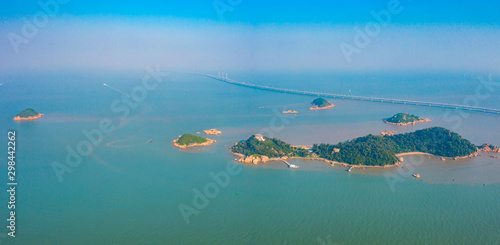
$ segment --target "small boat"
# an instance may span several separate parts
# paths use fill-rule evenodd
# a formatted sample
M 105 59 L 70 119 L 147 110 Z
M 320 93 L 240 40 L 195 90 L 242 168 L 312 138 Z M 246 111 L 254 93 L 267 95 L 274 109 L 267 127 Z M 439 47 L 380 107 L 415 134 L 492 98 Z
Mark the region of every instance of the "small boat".
M 351 172 L 353 167 L 348 167 L 350 168 L 345 171 L 350 172 Z
M 299 167 L 299 166 L 291 164 L 287 167 L 294 169 L 298 169 Z
M 151 143 L 153 141 L 151 140 L 150 140 L 146 143 Z

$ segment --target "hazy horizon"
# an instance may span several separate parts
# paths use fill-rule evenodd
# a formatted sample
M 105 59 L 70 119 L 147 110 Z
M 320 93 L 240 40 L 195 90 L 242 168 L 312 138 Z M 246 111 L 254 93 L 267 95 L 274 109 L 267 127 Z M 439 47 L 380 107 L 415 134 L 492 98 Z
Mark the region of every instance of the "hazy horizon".
M 225 14 L 228 18 L 221 20 L 217 18 L 193 18 L 185 14 L 171 15 L 134 15 L 123 13 L 115 13 L 108 15 L 76 13 L 71 1 L 66 5 L 59 6 L 59 11 L 37 30 L 33 37 L 25 38 L 22 32 L 27 20 L 33 23 L 33 14 L 44 9 L 35 6 L 30 15 L 13 15 L 6 13 L 0 20 L 0 48 L 3 54 L 0 58 L 0 74 L 9 75 L 29 72 L 52 71 L 121 71 L 140 70 L 149 65 L 157 65 L 172 70 L 201 71 L 271 71 L 275 70 L 308 71 L 346 71 L 421 70 L 472 71 L 499 74 L 500 52 L 497 42 L 500 38 L 500 33 L 497 22 L 458 22 L 446 20 L 424 22 L 419 20 L 407 21 L 408 16 L 416 11 L 401 1 L 401 13 L 393 15 L 387 25 L 380 25 L 376 35 L 368 36 L 369 41 L 348 59 L 339 46 L 343 43 L 356 47 L 354 40 L 358 27 L 363 33 L 368 23 L 377 23 L 369 10 L 361 9 L 357 14 L 360 18 L 357 23 L 353 17 L 344 23 L 335 19 L 320 21 L 296 21 L 292 15 L 289 21 L 284 20 L 274 21 L 270 16 L 263 16 L 264 21 L 252 21 L 239 14 L 255 10 L 256 6 L 247 6 L 244 2 Z M 11 35 L 17 35 L 27 41 L 13 46 Z M 386 3 L 376 5 L 372 10 L 378 13 L 385 11 Z M 217 16 L 216 9 L 207 9 L 212 15 Z

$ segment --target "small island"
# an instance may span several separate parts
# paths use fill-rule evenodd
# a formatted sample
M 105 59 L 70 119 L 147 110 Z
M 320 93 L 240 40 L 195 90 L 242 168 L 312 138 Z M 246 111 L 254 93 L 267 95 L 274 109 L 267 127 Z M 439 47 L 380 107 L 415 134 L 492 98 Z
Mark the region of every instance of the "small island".
M 326 109 L 334 107 L 335 106 L 326 100 L 322 98 L 318 98 L 314 100 L 310 103 L 314 106 L 308 109 L 312 110 L 315 110 Z
M 199 146 L 207 146 L 212 144 L 216 142 L 215 140 L 208 139 L 197 136 L 190 134 L 186 134 L 179 136 L 179 138 L 173 141 L 172 142 L 174 146 L 179 148 L 182 149 Z
M 429 122 L 432 120 L 425 118 L 424 118 L 406 113 L 399 113 L 389 118 L 384 120 L 385 123 L 399 126 L 403 126 L 412 125 L 418 123 Z
M 279 160 L 289 158 L 305 158 L 324 161 L 333 165 L 361 167 L 391 167 L 398 166 L 402 161 L 401 156 L 415 154 L 422 154 L 433 155 L 440 158 L 455 160 L 471 158 L 478 155 L 478 148 L 468 140 L 464 139 L 459 135 L 446 129 L 438 127 L 433 127 L 409 133 L 392 135 L 393 136 L 379 136 L 371 135 L 361 137 L 334 145 L 330 144 L 314 144 L 311 149 L 299 147 L 295 147 L 278 139 L 272 138 L 266 138 L 260 135 L 255 135 L 246 140 L 238 143 L 231 147 L 230 151 L 241 158 L 237 161 L 256 164 L 273 160 Z
M 486 153 L 500 153 L 500 148 L 496 146 L 494 146 L 488 143 L 481 145 L 480 147 L 479 145 L 479 150 Z
M 19 121 L 28 120 L 35 120 L 40 118 L 44 115 L 30 108 L 26 108 L 28 109 L 25 109 L 19 113 L 17 115 L 13 120 Z
M 235 144 L 230 150 L 233 153 L 240 157 L 238 161 L 246 163 L 250 163 L 257 164 L 261 162 L 274 161 L 283 159 L 284 160 L 290 157 L 305 157 L 309 156 L 309 152 L 302 148 L 292 146 L 285 142 L 275 138 L 267 138 L 259 134 L 257 134 L 252 136 L 248 139 Z
M 210 129 L 208 130 L 204 130 L 203 132 L 208 135 L 220 135 L 221 133 L 221 131 L 219 131 L 216 129 Z
M 298 112 L 299 111 L 292 110 L 288 110 L 286 111 L 282 111 L 283 114 L 297 114 Z

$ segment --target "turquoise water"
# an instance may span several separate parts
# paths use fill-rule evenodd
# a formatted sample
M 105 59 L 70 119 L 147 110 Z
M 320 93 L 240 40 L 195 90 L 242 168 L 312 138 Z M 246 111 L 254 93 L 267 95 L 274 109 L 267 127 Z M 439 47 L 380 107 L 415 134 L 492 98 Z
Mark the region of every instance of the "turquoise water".
M 474 113 L 468 115 L 437 109 L 334 100 L 335 108 L 323 111 L 308 111 L 311 98 L 246 89 L 190 75 L 174 74 L 156 89 L 148 93 L 143 103 L 131 110 L 131 115 L 122 121 L 109 107 L 120 94 L 102 85 L 106 83 L 114 88 L 128 93 L 139 84 L 144 74 L 123 76 L 53 75 L 22 76 L 0 86 L 0 118 L 4 132 L 14 128 L 18 135 L 17 149 L 18 175 L 17 238 L 0 238 L 4 244 L 321 244 L 321 240 L 337 244 L 500 244 L 500 161 L 485 154 L 481 158 L 456 162 L 443 162 L 430 158 L 405 157 L 405 169 L 355 171 L 348 173 L 341 168 L 314 161 L 291 160 L 301 168 L 294 172 L 277 162 L 259 166 L 247 166 L 232 162 L 234 157 L 228 151 L 229 146 L 258 132 L 265 132 L 293 144 L 334 143 L 371 133 L 376 134 L 386 129 L 407 132 L 431 126 L 442 126 L 456 131 L 476 144 L 488 142 L 500 146 L 499 116 Z M 415 99 L 454 103 L 462 103 L 479 85 L 475 74 L 344 74 L 326 73 L 296 74 L 275 73 L 248 74 L 234 74 L 233 79 L 283 87 L 360 95 Z M 74 148 L 85 138 L 81 131 L 96 129 L 103 118 L 110 118 L 117 129 L 104 137 L 88 156 L 59 182 L 51 166 L 54 161 L 65 163 L 66 146 Z M 220 189 L 218 194 L 186 224 L 178 208 L 180 204 L 193 205 L 193 187 L 201 190 L 213 181 L 209 173 L 224 171 L 228 164 L 241 168 L 241 173 L 231 176 L 227 187 Z M 223 132 L 222 136 L 210 136 L 218 142 L 209 147 L 181 151 L 171 146 L 170 141 L 185 133 L 195 133 L 209 128 L 217 128 Z M 431 123 L 401 128 L 383 124 L 381 119 L 403 111 L 434 119 Z M 26 106 L 45 114 L 41 120 L 29 123 L 17 123 L 10 119 Z M 480 101 L 483 106 L 500 108 L 499 88 L 488 98 Z M 2 210 L 0 218 L 7 219 L 7 195 L 1 195 Z M 276 112 L 285 109 L 299 110 L 299 114 L 285 117 Z M 460 125 L 445 118 L 446 113 L 460 116 Z M 419 181 L 410 177 L 411 173 L 418 171 L 423 176 Z M 398 177 L 398 181 L 391 185 L 386 176 Z M 6 175 L 2 174 L 0 180 L 6 184 Z M 7 137 L 2 137 L 3 146 Z

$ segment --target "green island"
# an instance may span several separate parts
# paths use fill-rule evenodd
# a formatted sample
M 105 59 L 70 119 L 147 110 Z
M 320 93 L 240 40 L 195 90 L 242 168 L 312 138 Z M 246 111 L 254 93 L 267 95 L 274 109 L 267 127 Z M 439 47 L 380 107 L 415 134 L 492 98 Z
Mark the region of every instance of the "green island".
M 28 109 L 25 109 L 19 113 L 17 115 L 14 119 L 15 120 L 31 120 L 40 118 L 44 114 L 41 114 L 34 110 L 30 108 L 26 108 Z
M 269 158 L 295 157 L 312 158 L 338 164 L 366 166 L 396 166 L 399 162 L 398 155 L 404 153 L 426 153 L 445 158 L 457 159 L 468 158 L 477 155 L 478 148 L 470 142 L 459 135 L 446 129 L 438 127 L 433 127 L 409 133 L 386 136 L 369 135 L 334 145 L 330 144 L 316 144 L 310 149 L 301 148 L 292 146 L 278 139 L 268 137 L 265 141 L 257 140 L 254 135 L 247 140 L 236 144 L 231 148 L 231 152 L 241 154 L 243 157 L 242 162 L 248 156 L 258 155 L 263 162 L 262 156 Z
M 184 134 L 180 136 L 179 137 L 179 138 L 173 141 L 173 145 L 177 147 L 182 149 L 190 147 L 211 145 L 217 141 L 209 139 L 208 139 L 198 136 L 191 134 Z
M 385 123 L 403 126 L 414 124 L 422 122 L 429 122 L 432 120 L 424 118 L 406 113 L 399 113 L 389 118 L 385 119 L 384 121 Z
M 324 109 L 330 108 L 335 106 L 326 100 L 327 99 L 322 98 L 318 98 L 314 100 L 310 103 L 314 106 L 309 109 L 313 110 Z
M 254 155 L 254 157 L 261 156 L 265 156 L 269 158 L 293 157 L 305 157 L 309 156 L 309 152 L 302 148 L 295 147 L 281 140 L 274 138 L 267 138 L 263 141 L 264 140 L 259 140 L 253 135 L 248 139 L 239 143 L 235 144 L 231 149 L 232 152 L 237 153 L 248 156 Z

